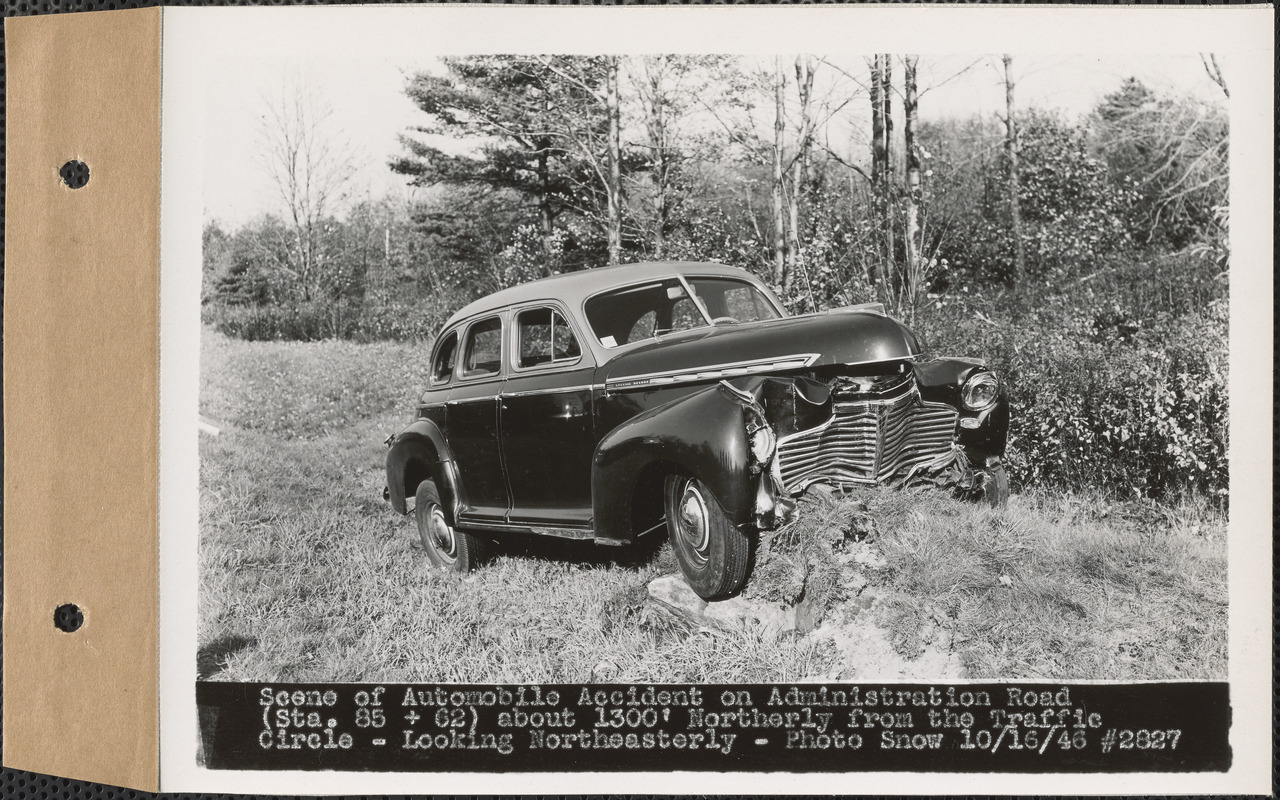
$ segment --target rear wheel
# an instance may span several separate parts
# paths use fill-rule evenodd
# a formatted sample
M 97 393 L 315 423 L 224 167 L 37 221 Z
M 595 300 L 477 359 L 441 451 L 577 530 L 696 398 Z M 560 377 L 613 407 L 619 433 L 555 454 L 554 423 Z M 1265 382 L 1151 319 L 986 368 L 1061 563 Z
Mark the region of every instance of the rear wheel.
M 449 524 L 434 481 L 428 480 L 419 484 L 415 496 L 415 516 L 420 537 L 428 558 L 434 566 L 464 574 L 474 568 L 485 557 L 487 542 L 465 532 L 457 530 Z
M 746 581 L 750 559 L 750 538 L 736 527 L 703 483 L 696 478 L 672 475 L 665 480 L 665 505 L 668 533 L 685 579 L 700 597 L 706 600 L 724 599 L 736 593 Z

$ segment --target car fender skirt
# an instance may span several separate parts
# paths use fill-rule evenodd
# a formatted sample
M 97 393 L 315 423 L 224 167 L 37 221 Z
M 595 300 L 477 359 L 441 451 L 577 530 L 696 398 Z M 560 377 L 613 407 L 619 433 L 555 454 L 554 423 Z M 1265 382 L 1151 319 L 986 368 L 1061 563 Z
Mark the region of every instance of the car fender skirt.
M 716 384 L 649 410 L 621 424 L 602 439 L 595 450 L 592 473 L 592 494 L 596 538 L 612 540 L 630 540 L 639 532 L 633 530 L 632 501 L 642 475 L 655 469 L 695 476 L 705 484 L 726 514 L 739 526 L 752 522 L 756 498 L 755 479 L 750 473 L 749 454 L 742 399 L 727 387 Z

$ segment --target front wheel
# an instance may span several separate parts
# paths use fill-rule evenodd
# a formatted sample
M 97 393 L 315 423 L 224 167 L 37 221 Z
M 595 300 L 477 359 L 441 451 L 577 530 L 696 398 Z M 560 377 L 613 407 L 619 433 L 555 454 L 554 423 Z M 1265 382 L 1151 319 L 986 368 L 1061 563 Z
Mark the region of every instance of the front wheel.
M 665 505 L 668 533 L 685 579 L 699 596 L 708 601 L 727 598 L 737 592 L 746 581 L 750 559 L 750 538 L 736 527 L 703 483 L 696 478 L 672 475 L 667 478 L 665 488 Z
M 474 568 L 484 558 L 487 542 L 467 533 L 457 530 L 448 523 L 437 489 L 433 481 L 427 480 L 419 484 L 415 496 L 415 516 L 420 537 L 428 558 L 434 566 L 464 574 Z

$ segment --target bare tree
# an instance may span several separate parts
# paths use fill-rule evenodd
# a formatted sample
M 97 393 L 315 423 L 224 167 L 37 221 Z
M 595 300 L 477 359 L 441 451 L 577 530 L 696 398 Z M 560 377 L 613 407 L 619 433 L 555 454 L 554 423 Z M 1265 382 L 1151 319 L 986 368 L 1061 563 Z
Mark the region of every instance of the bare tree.
M 567 201 L 566 205 L 601 225 L 607 241 L 610 263 L 620 263 L 623 197 L 621 176 L 620 109 L 618 80 L 620 56 L 521 56 L 513 60 L 512 68 L 522 75 L 545 74 L 546 116 L 544 134 L 554 147 L 575 155 L 585 169 L 569 178 L 574 186 L 573 194 L 590 200 Z
M 605 108 L 607 119 L 608 178 L 606 190 L 607 208 L 607 237 L 609 265 L 621 264 L 622 198 L 619 91 L 619 56 L 605 57 L 606 84 Z
M 877 205 L 883 241 L 883 254 L 882 265 L 876 278 L 888 292 L 892 290 L 889 284 L 895 260 L 895 242 L 892 195 L 893 176 L 892 157 L 892 70 L 891 59 L 888 54 L 876 54 L 871 65 L 872 143 L 872 186 Z
M 645 178 L 640 190 L 632 193 L 627 200 L 645 212 L 644 229 L 652 255 L 660 259 L 666 256 L 668 235 L 673 225 L 673 217 L 693 187 L 682 179 L 682 165 L 696 163 L 713 151 L 717 154 L 723 153 L 723 137 L 717 137 L 713 145 L 705 130 L 694 131 L 698 124 L 690 124 L 697 107 L 703 104 L 719 104 L 710 96 L 725 92 L 724 86 L 738 70 L 735 60 L 725 56 L 658 54 L 631 58 L 625 62 L 644 129 L 644 138 L 635 146 L 646 154 L 646 169 L 635 177 Z
M 922 252 L 922 230 L 920 220 L 920 207 L 922 199 L 920 148 L 917 138 L 918 116 L 917 72 L 918 55 L 907 55 L 903 57 L 904 77 L 904 139 L 905 161 L 905 235 L 906 263 L 903 274 L 902 294 L 906 298 L 913 313 L 923 275 Z
M 774 85 L 775 114 L 774 121 L 774 143 L 772 157 L 772 165 L 773 169 L 771 191 L 773 215 L 773 239 L 774 243 L 773 278 L 774 285 L 782 285 L 786 277 L 786 251 L 784 206 L 784 156 L 785 134 L 785 85 L 786 79 L 781 56 L 775 58 Z
M 1225 97 L 1230 98 L 1230 94 L 1228 85 L 1214 53 L 1205 54 L 1201 53 L 1201 59 L 1207 74 L 1219 87 L 1222 91 Z
M 672 56 L 658 55 L 638 59 L 637 93 L 644 107 L 645 129 L 654 190 L 652 203 L 653 221 L 651 238 L 654 257 L 660 259 L 665 256 L 666 234 L 669 223 L 670 205 L 668 201 L 668 193 L 673 167 L 673 151 L 668 113 L 671 104 L 668 81 Z
M 1020 191 L 1018 167 L 1018 135 L 1015 108 L 1015 81 L 1012 68 L 1012 56 L 1005 53 L 1002 57 L 1006 104 L 1004 120 L 1006 131 L 1005 142 L 1007 191 L 1012 235 L 1014 240 L 1015 256 L 1013 283 L 1019 281 L 1026 272 L 1026 255 L 1023 234 L 1019 196 Z
M 284 87 L 280 96 L 266 104 L 260 128 L 260 162 L 275 185 L 285 208 L 294 242 L 289 265 L 284 268 L 298 288 L 304 301 L 316 299 L 324 280 L 325 256 L 322 245 L 324 220 L 338 213 L 346 202 L 356 170 L 349 144 L 331 129 L 332 108 L 312 90 L 297 80 Z
M 799 210 L 801 197 L 804 192 L 809 164 L 810 147 L 814 131 L 814 117 L 811 107 L 815 68 L 813 58 L 806 55 L 796 56 L 795 67 L 798 102 L 799 126 L 795 150 L 791 160 L 791 183 L 788 195 L 788 235 L 786 272 L 783 283 L 784 292 L 789 294 L 796 275 L 804 270 L 803 253 L 800 243 L 800 233 Z

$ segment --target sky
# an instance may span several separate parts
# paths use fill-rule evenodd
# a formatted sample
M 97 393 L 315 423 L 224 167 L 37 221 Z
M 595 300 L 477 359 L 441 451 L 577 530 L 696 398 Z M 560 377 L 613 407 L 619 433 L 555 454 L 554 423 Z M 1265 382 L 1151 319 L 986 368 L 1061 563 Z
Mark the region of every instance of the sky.
M 305 36 L 293 36 L 285 47 L 266 32 L 230 42 L 214 40 L 205 82 L 205 153 L 204 176 L 205 218 L 234 229 L 264 213 L 282 210 L 280 198 L 261 161 L 263 115 L 291 85 L 304 85 L 333 110 L 328 122 L 331 138 L 346 143 L 359 169 L 352 184 L 354 197 L 411 196 L 405 177 L 392 174 L 386 163 L 401 151 L 398 136 L 425 119 L 403 92 L 408 77 L 421 70 L 440 71 L 439 47 L 407 41 L 379 42 L 377 37 L 352 36 L 338 52 L 321 34 L 310 44 Z M 1182 93 L 1220 101 L 1221 91 L 1207 78 L 1198 54 L 1051 54 L 1013 51 L 1019 106 L 1060 109 L 1070 116 L 1084 114 L 1129 76 L 1136 76 L 1156 91 Z M 921 120 L 996 114 L 1004 108 L 1004 92 L 998 58 L 976 52 L 920 57 Z M 830 59 L 865 81 L 861 55 L 832 55 Z M 865 114 L 865 96 L 850 103 L 852 113 Z M 748 57 L 767 64 L 765 55 Z

